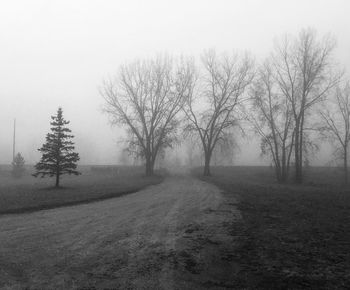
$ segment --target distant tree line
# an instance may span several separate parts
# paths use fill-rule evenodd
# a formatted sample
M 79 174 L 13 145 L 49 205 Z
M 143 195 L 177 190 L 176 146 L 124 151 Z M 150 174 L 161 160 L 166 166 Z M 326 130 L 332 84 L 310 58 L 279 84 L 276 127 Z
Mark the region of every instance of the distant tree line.
M 330 36 L 320 37 L 311 29 L 304 29 L 296 36 L 287 36 L 277 41 L 271 55 L 260 63 L 256 63 L 249 54 L 218 54 L 213 50 L 202 53 L 200 65 L 192 58 L 173 59 L 167 56 L 158 56 L 154 59 L 140 60 L 121 66 L 116 76 L 105 81 L 101 87 L 101 93 L 105 101 L 105 109 L 114 124 L 121 124 L 127 128 L 129 153 L 134 154 L 145 160 L 146 174 L 153 175 L 156 158 L 179 140 L 189 138 L 195 139 L 201 146 L 204 159 L 203 175 L 211 175 L 210 166 L 213 154 L 221 147 L 235 146 L 238 130 L 245 132 L 247 128 L 253 128 L 254 132 L 260 136 L 262 154 L 269 157 L 273 163 L 277 180 L 282 183 L 290 179 L 292 164 L 294 168 L 294 182 L 303 183 L 303 165 L 308 162 L 308 154 L 316 148 L 313 136 L 315 132 L 326 138 L 335 137 L 337 151 L 343 159 L 344 171 L 344 181 L 347 181 L 347 169 L 348 147 L 350 139 L 350 123 L 349 84 L 342 88 L 343 72 L 338 67 L 334 58 L 335 41 Z

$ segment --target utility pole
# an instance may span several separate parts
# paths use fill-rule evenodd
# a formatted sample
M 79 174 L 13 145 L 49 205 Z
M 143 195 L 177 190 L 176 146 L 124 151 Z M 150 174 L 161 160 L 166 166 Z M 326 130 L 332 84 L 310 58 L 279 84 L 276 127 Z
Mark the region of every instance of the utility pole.
M 14 119 L 14 124 L 13 139 L 13 162 L 15 158 L 15 150 L 16 134 L 16 119 Z

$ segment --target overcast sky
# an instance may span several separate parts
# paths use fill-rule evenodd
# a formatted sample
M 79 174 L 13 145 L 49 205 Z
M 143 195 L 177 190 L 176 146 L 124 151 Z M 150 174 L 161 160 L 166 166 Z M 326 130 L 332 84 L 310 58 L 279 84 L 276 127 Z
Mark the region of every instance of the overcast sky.
M 12 134 L 13 118 L 17 118 L 17 151 L 22 152 L 28 164 L 36 162 L 40 156 L 36 149 L 41 147 L 49 128 L 50 116 L 56 112 L 58 106 L 62 106 L 66 119 L 70 120 L 81 162 L 85 164 L 98 163 L 116 163 L 121 130 L 109 125 L 107 116 L 100 113 L 103 101 L 98 92 L 98 88 L 104 78 L 115 73 L 121 63 L 136 58 L 153 56 L 157 53 L 164 52 L 171 54 L 199 55 L 204 49 L 215 48 L 219 51 L 248 50 L 259 60 L 268 54 L 272 47 L 274 38 L 287 33 L 297 33 L 301 28 L 314 27 L 320 34 L 331 33 L 337 38 L 336 57 L 346 69 L 350 71 L 350 19 L 349 14 L 350 2 L 345 0 L 319 1 L 313 0 L 305 1 L 234 1 L 189 1 L 160 1 L 91 1 L 87 0 L 51 1 L 47 0 L 35 1 L 1 0 L 0 8 L 0 163 L 10 163 L 12 156 Z M 253 164 L 259 162 L 259 149 L 253 143 L 242 148 L 238 163 Z

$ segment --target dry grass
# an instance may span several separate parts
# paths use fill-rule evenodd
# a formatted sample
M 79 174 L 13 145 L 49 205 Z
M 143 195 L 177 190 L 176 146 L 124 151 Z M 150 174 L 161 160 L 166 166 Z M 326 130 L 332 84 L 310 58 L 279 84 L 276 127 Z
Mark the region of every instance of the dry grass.
M 232 222 L 227 230 L 238 236 L 238 246 L 232 255 L 232 259 L 241 267 L 234 282 L 237 288 L 262 289 L 350 289 L 350 192 L 349 188 L 340 185 L 341 173 L 337 168 L 308 168 L 305 185 L 280 185 L 275 183 L 271 169 L 267 167 L 242 167 L 220 168 L 213 168 L 213 176 L 204 180 L 214 183 L 223 189 L 228 197 L 232 195 L 239 198 L 238 209 L 242 212 L 243 219 L 239 222 Z
M 118 170 L 91 170 L 90 167 L 82 167 L 82 175 L 78 176 L 63 176 L 61 182 L 62 186 L 58 188 L 53 187 L 54 182 L 53 178 L 35 178 L 30 175 L 33 170 L 28 168 L 25 177 L 18 179 L 12 178 L 8 168 L 3 167 L 0 173 L 0 214 L 9 213 L 17 213 L 34 211 L 42 209 L 46 209 L 75 204 L 119 196 L 136 191 L 148 185 L 160 183 L 163 179 L 161 176 L 145 177 L 143 172 L 145 168 L 139 167 L 118 167 Z

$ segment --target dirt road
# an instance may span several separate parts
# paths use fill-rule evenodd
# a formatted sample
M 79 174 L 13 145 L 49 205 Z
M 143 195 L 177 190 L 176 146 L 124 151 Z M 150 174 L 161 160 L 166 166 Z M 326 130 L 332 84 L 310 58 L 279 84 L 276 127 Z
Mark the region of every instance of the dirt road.
M 82 205 L 43 211 L 30 214 L 0 216 L 0 287 L 11 289 L 21 289 L 25 287 L 52 289 L 183 289 L 221 288 L 230 287 L 230 277 L 236 270 L 229 258 L 235 236 L 226 232 L 227 225 L 241 216 L 234 206 L 235 200 L 225 201 L 219 189 L 214 186 L 190 177 L 174 176 L 166 179 L 162 184 L 150 187 L 139 192 L 118 198 Z

